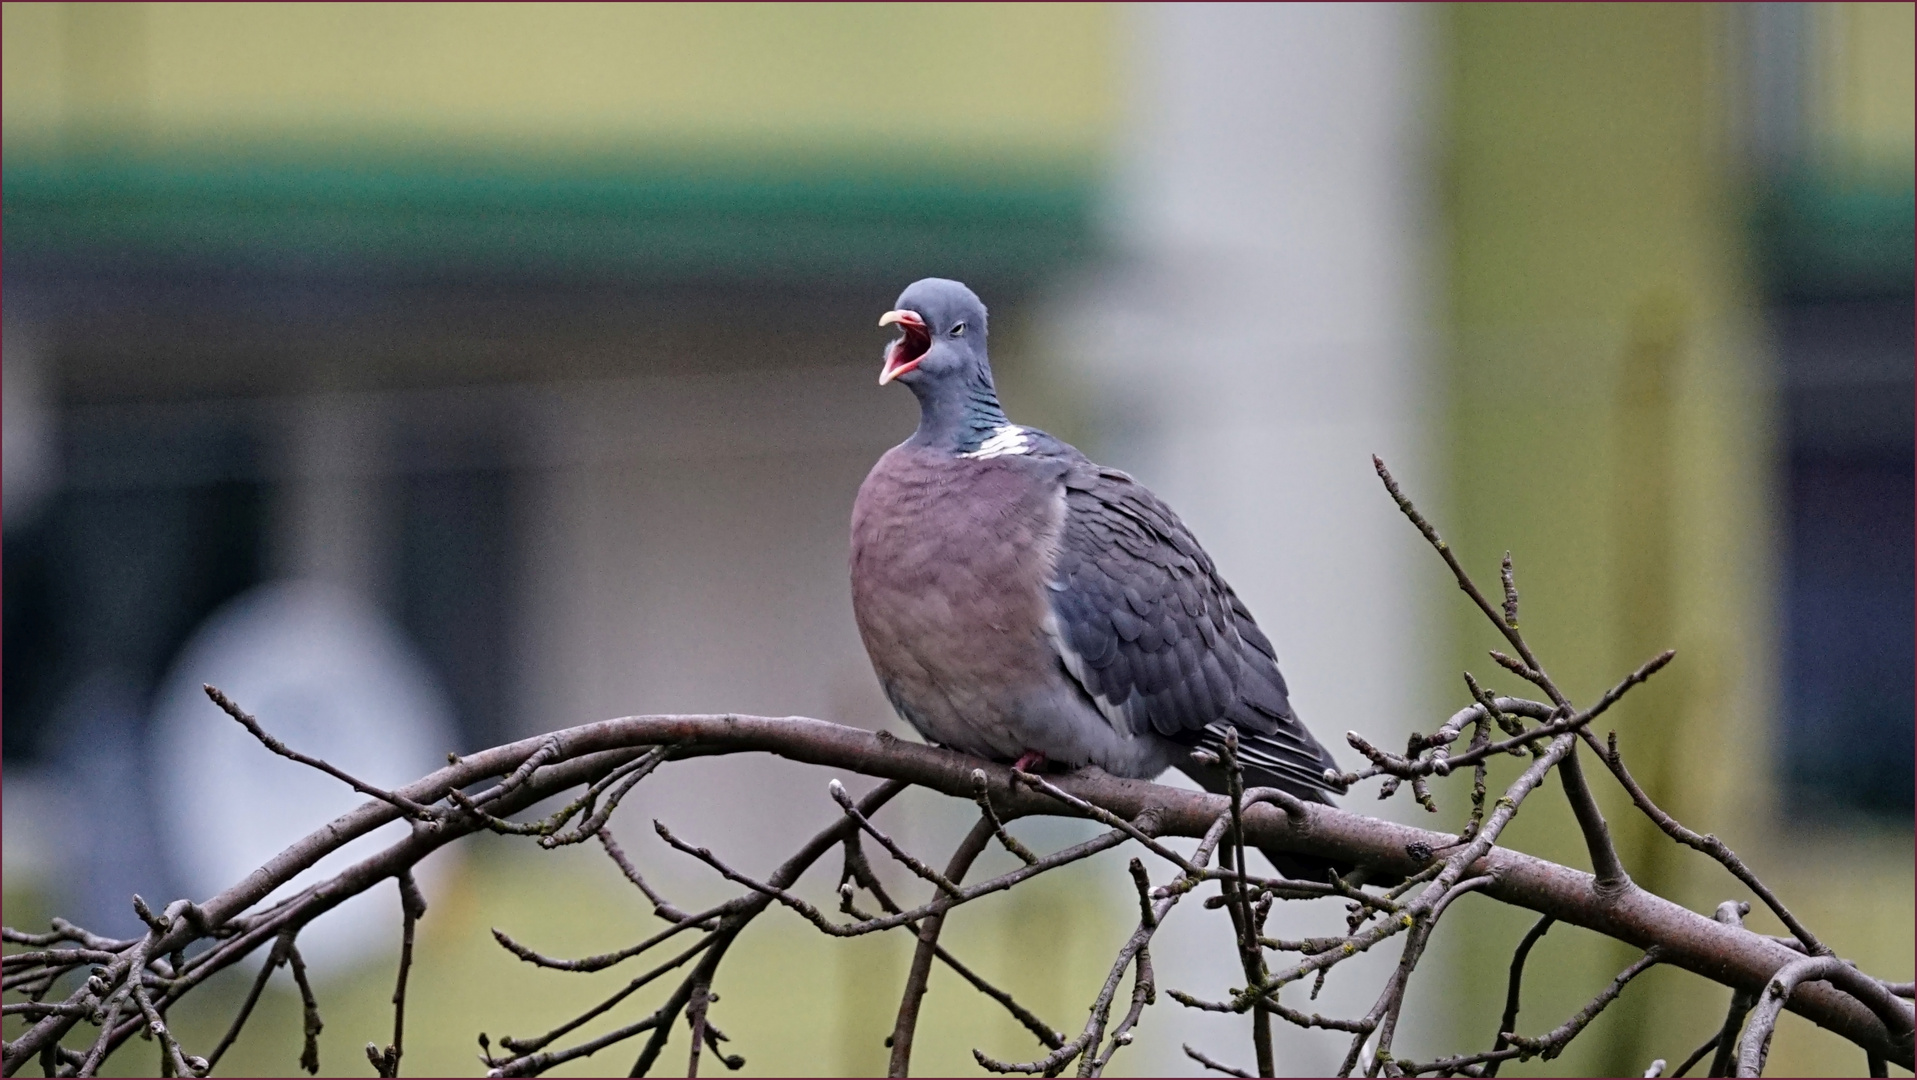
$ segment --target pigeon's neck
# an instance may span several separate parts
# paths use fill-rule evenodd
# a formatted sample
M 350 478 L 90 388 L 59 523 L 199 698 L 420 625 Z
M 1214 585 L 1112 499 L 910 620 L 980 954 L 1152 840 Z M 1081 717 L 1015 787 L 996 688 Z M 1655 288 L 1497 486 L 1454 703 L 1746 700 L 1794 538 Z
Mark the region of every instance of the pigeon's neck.
M 919 426 L 909 443 L 955 454 L 972 452 L 1010 422 L 999 402 L 989 369 L 970 373 L 947 384 L 913 388 L 922 409 Z

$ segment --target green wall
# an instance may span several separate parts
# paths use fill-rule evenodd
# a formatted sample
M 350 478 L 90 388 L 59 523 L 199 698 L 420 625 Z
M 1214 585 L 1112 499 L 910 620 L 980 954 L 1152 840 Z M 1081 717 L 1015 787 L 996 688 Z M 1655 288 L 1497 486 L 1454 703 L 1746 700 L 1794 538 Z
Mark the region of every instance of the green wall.
M 1652 796 L 1686 822 L 1717 832 L 1760 805 L 1770 702 L 1766 497 L 1769 420 L 1763 354 L 1755 339 L 1741 224 L 1746 212 L 1733 177 L 1717 89 L 1724 30 L 1714 10 L 1688 5 L 1454 5 L 1442 19 L 1448 97 L 1443 168 L 1450 408 L 1448 533 L 1468 567 L 1489 582 L 1505 549 L 1514 552 L 1527 635 L 1567 693 L 1586 702 L 1660 649 L 1677 648 L 1677 662 L 1605 719 Z M 1677 973 L 1653 972 L 1634 986 L 1555 1067 L 1575 1075 L 1640 1075 L 1653 1057 L 1685 1054 L 1721 1016 L 1724 994 Z M 1654 832 L 1595 761 L 1591 773 L 1630 872 L 1640 884 L 1705 909 L 1742 889 Z M 1555 1027 L 1633 958 L 1625 947 L 1560 927 L 1535 952 L 1521 1032 Z M 1529 919 L 1484 904 L 1465 910 L 1449 933 L 1459 963 L 1456 1024 L 1478 1023 L 1487 1042 L 1504 993 L 1504 968 Z M 1512 846 L 1585 868 L 1589 865 L 1559 788 L 1541 790 L 1506 837 Z M 1484 655 L 1498 643 L 1481 617 L 1455 602 L 1455 662 L 1506 693 L 1523 689 Z

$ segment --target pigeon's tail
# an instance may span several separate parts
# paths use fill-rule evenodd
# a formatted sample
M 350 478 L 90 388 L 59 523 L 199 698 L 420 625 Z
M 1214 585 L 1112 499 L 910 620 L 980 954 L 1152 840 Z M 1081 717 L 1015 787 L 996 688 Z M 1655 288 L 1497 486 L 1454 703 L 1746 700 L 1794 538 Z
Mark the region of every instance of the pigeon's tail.
M 1260 848 L 1261 852 L 1281 877 L 1292 880 L 1329 883 L 1334 875 L 1345 878 L 1354 868 L 1349 864 L 1337 863 L 1327 859 L 1285 852 L 1269 848 Z
M 1309 762 L 1293 742 L 1239 730 L 1239 756 L 1246 788 L 1269 787 L 1284 791 L 1306 801 L 1332 805 L 1332 791 L 1322 777 L 1329 759 L 1313 740 L 1310 748 L 1323 758 Z M 1356 868 L 1351 864 L 1309 855 L 1263 848 L 1259 849 L 1280 875 L 1290 879 L 1329 883 L 1333 875 L 1348 876 Z M 1227 774 L 1222 766 L 1188 762 L 1177 767 L 1208 791 L 1223 795 L 1229 790 Z M 1200 748 L 1211 749 L 1212 738 L 1200 738 Z

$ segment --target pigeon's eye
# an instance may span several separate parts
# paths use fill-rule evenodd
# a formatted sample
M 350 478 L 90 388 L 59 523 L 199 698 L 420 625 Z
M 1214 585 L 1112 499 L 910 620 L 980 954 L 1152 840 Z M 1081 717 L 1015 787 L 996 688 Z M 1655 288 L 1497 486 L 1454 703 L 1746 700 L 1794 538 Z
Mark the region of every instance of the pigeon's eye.
M 950 336 L 955 338 L 963 336 L 967 327 L 967 323 L 961 322 L 954 325 L 950 331 Z

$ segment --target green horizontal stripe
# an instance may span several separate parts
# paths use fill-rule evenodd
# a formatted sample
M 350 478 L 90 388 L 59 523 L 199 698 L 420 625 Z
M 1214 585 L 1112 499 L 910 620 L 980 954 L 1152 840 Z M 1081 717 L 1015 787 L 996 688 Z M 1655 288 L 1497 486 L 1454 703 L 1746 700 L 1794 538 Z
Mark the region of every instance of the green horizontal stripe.
M 874 271 L 934 263 L 952 273 L 1034 274 L 1089 253 L 1092 182 L 1089 174 L 1066 169 L 902 169 L 896 163 L 633 160 L 503 161 L 424 155 L 366 160 L 253 156 L 226 158 L 121 154 L 53 155 L 9 150 L 0 174 L 6 257 L 41 257 L 285 261 L 427 271 L 463 270 L 603 274 L 722 274 L 781 275 Z
M 1818 298 L 1896 294 L 1908 296 L 1913 289 L 1914 253 L 1917 248 L 1917 204 L 1910 172 L 1871 173 L 1803 165 L 1774 175 L 1760 187 L 1755 230 L 1770 288 L 1788 295 Z

